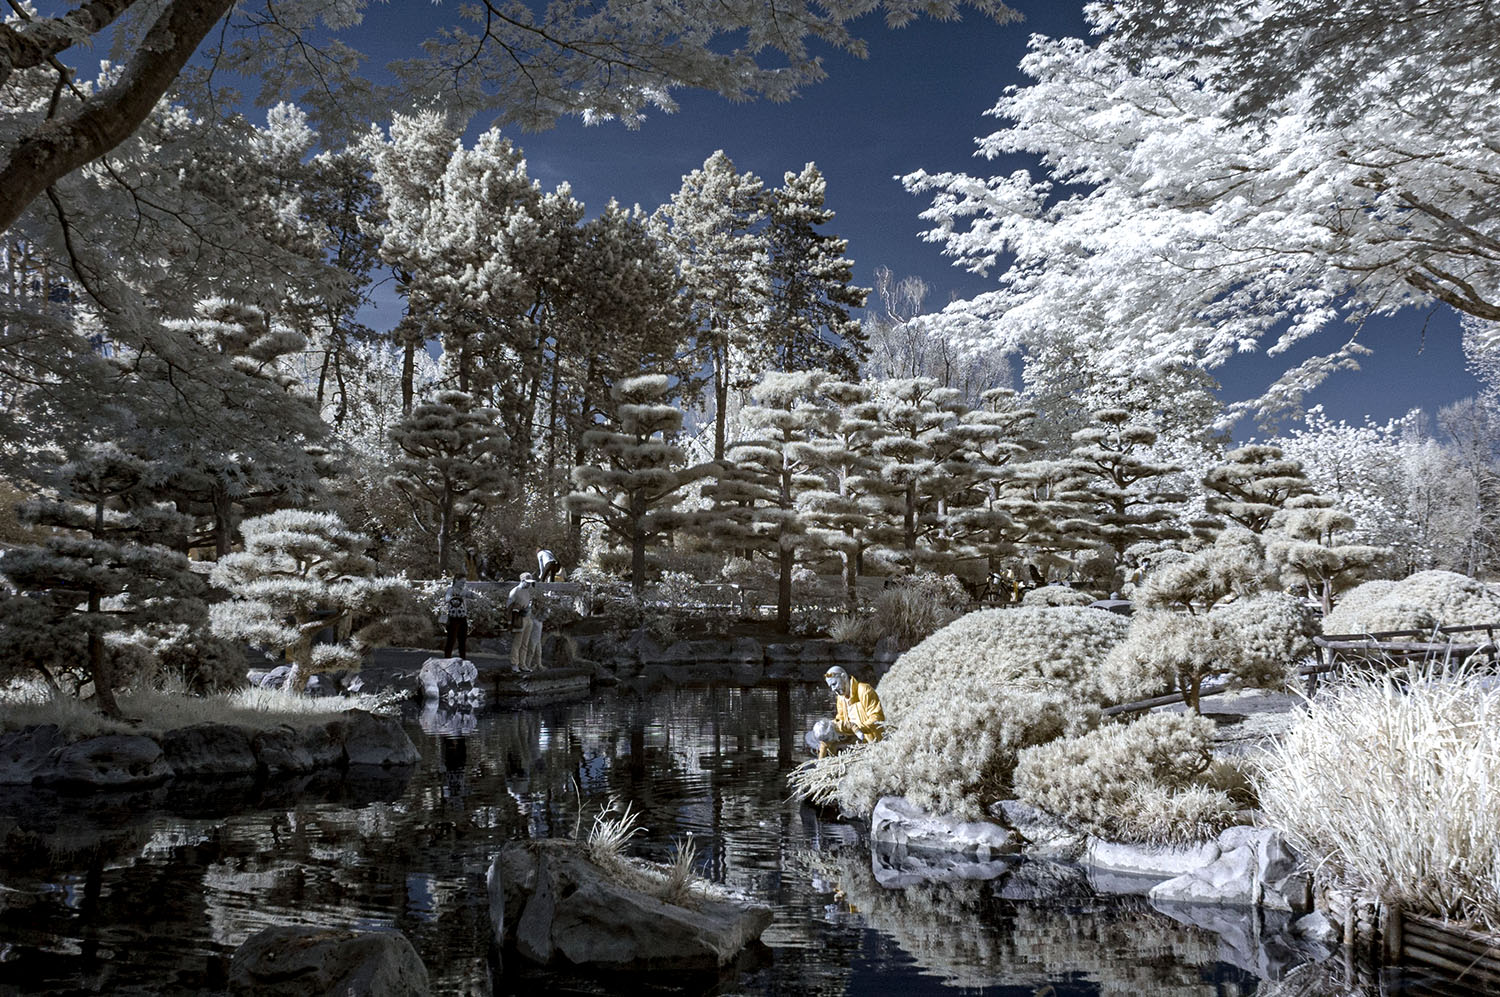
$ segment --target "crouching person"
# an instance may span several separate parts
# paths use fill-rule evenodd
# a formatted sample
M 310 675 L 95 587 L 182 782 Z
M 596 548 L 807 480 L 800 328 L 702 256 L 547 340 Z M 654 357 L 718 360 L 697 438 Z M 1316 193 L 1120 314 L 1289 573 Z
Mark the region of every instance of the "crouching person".
M 507 604 L 510 614 L 512 639 L 510 660 L 513 668 L 524 671 L 534 670 L 540 663 L 541 637 L 542 626 L 533 611 L 536 580 L 530 573 L 523 573 L 518 584 L 511 589 L 507 598 Z
M 813 730 L 819 741 L 819 757 L 823 757 L 849 743 L 878 741 L 883 737 L 885 721 L 883 710 L 873 685 L 854 679 L 841 666 L 834 666 L 825 671 L 825 681 L 836 696 L 836 712 L 833 721 L 820 721 Z M 831 731 L 833 738 L 823 737 Z

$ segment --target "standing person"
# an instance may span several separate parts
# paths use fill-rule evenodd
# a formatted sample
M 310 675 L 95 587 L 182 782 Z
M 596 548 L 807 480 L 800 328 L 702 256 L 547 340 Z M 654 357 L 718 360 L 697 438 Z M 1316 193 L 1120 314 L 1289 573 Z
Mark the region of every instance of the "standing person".
M 537 550 L 538 572 L 538 580 L 543 583 L 549 583 L 554 581 L 560 569 L 560 564 L 549 549 L 544 549 Z
M 466 643 L 468 624 L 468 596 L 465 577 L 455 574 L 443 597 L 440 609 L 440 617 L 446 624 L 444 658 L 451 657 L 456 638 L 460 658 L 467 659 Z
M 518 583 L 510 591 L 507 598 L 507 606 L 510 612 L 512 637 L 511 660 L 512 666 L 519 670 L 531 670 L 539 658 L 541 622 L 532 619 L 532 604 L 535 593 L 536 579 L 529 573 L 523 573 Z

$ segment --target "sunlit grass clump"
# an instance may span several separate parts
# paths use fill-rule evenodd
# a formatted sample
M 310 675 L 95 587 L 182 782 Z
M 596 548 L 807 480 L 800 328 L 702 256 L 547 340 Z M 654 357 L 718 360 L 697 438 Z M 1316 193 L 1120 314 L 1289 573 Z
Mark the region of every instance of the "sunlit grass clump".
M 656 898 L 669 905 L 692 907 L 701 899 L 723 899 L 729 895 L 696 873 L 697 849 L 691 833 L 675 841 L 673 859 L 665 865 L 628 857 L 626 849 L 632 839 L 646 830 L 639 823 L 639 813 L 629 801 L 622 806 L 618 800 L 612 799 L 604 810 L 595 817 L 583 845 L 586 856 L 619 884 Z
M 1336 880 L 1412 910 L 1500 929 L 1500 688 L 1473 670 L 1443 677 L 1434 668 L 1413 667 L 1404 671 L 1349 680 L 1308 704 L 1309 715 L 1262 758 L 1256 782 L 1266 821 L 1285 830 L 1299 849 Z
M 392 707 L 392 697 L 362 694 L 326 697 L 311 697 L 273 689 L 249 688 L 203 696 L 151 689 L 122 692 L 117 699 L 124 716 L 138 722 L 123 722 L 102 717 L 94 706 L 64 693 L 56 693 L 41 682 L 15 682 L 0 688 L 0 729 L 13 730 L 34 725 L 55 724 L 70 736 L 82 737 L 108 733 L 157 733 L 204 723 L 239 725 L 259 729 L 286 724 L 295 728 L 322 723 L 344 710 L 359 709 L 376 713 Z

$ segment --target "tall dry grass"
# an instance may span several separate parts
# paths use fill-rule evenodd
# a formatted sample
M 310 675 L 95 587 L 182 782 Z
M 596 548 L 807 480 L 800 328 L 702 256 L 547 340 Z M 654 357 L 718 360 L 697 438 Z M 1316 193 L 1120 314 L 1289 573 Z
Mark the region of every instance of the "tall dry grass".
M 1308 704 L 1308 716 L 1260 759 L 1255 782 L 1266 821 L 1285 830 L 1304 854 L 1314 857 L 1337 879 L 1410 909 L 1500 930 L 1500 683 L 1469 668 L 1443 674 L 1441 665 L 1413 666 L 1403 670 L 1352 677 Z

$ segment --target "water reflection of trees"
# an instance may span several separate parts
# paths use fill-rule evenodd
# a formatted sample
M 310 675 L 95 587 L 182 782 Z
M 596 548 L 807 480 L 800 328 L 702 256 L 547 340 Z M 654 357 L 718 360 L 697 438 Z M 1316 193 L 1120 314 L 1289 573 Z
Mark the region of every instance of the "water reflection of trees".
M 815 874 L 836 886 L 840 904 L 889 937 L 926 972 L 957 988 L 1044 986 L 1070 976 L 1096 984 L 1099 995 L 1185 997 L 1213 997 L 1243 993 L 1255 978 L 1218 967 L 1218 936 L 1163 917 L 1138 899 L 1076 899 L 1068 902 L 1004 900 L 997 894 L 1005 880 L 939 882 L 889 890 L 879 885 L 864 849 L 848 849 L 807 859 Z

